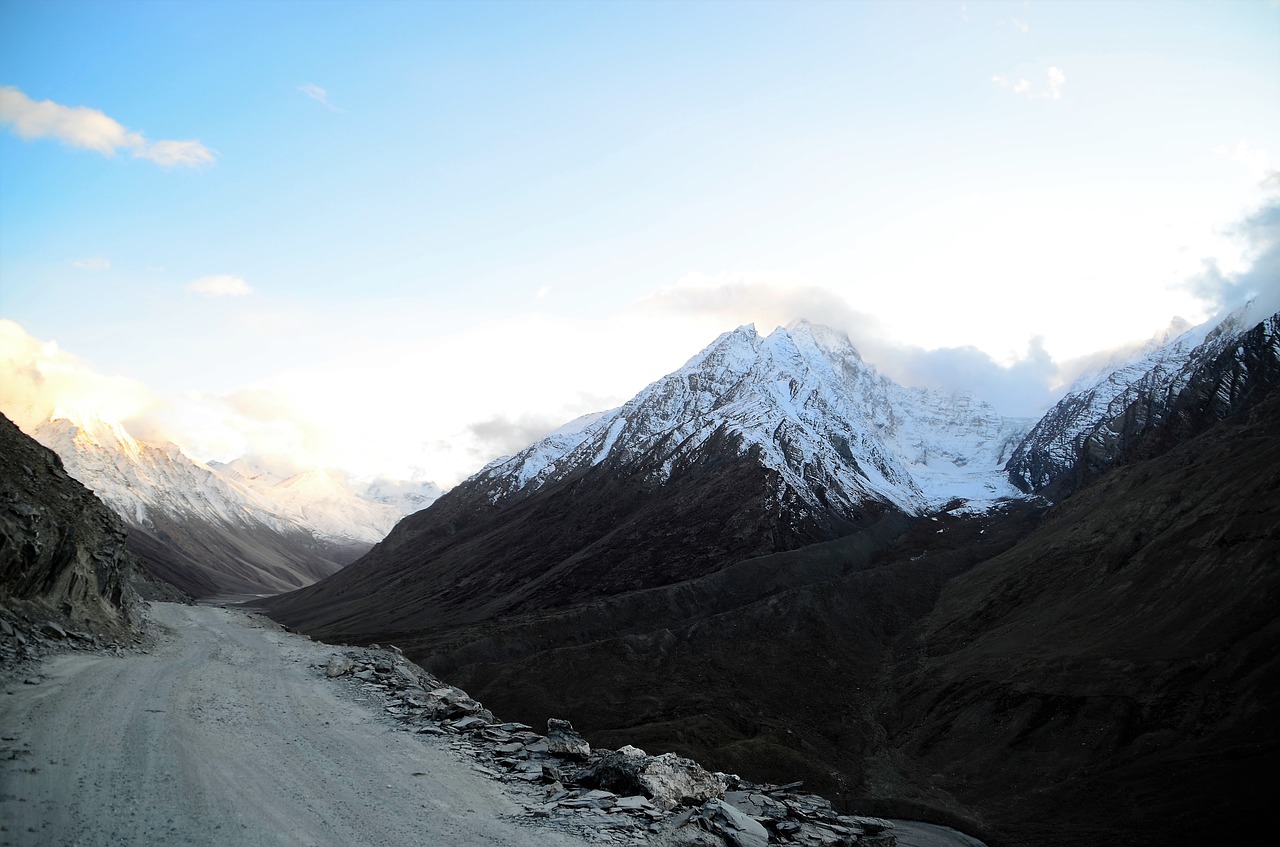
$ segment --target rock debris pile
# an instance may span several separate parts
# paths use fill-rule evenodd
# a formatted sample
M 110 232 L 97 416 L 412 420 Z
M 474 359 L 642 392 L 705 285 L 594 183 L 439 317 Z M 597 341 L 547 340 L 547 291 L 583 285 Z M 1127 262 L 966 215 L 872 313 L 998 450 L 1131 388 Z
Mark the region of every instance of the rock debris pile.
M 59 622 L 48 617 L 30 614 L 22 610 L 0 606 L 0 676 L 6 683 L 17 677 L 30 684 L 39 682 L 39 663 L 44 657 L 69 649 L 85 651 L 112 652 L 118 655 L 122 649 L 136 649 L 145 642 L 141 634 L 132 634 L 123 638 L 80 630 L 65 622 Z M 25 607 L 39 608 L 31 604 L 24 604 Z
M 601 843 L 765 847 L 770 844 L 821 847 L 896 847 L 891 823 L 874 817 L 839 815 L 825 798 L 800 792 L 801 783 L 756 786 L 734 775 L 709 772 L 693 761 L 673 753 L 651 756 L 630 745 L 617 750 L 593 750 L 568 721 L 551 719 L 545 735 L 522 723 L 502 722 L 462 690 L 444 683 L 405 658 L 397 648 L 372 646 L 332 658 L 324 668 L 326 677 L 349 679 L 366 692 L 382 696 L 385 713 L 416 733 L 448 738 L 480 774 L 518 786 L 529 822 L 577 832 Z

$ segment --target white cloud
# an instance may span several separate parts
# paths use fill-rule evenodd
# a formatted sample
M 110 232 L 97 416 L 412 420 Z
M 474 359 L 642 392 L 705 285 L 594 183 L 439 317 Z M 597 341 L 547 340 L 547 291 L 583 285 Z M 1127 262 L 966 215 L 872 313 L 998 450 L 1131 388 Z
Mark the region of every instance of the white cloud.
M 1048 89 L 1045 96 L 1055 100 L 1060 99 L 1062 90 L 1066 82 L 1066 77 L 1064 73 L 1060 68 L 1054 66 L 1049 68 L 1047 72 L 1048 84 Z
M 1030 30 L 1030 26 L 1027 22 L 1017 18 L 1010 18 L 1006 19 L 1001 19 L 996 26 L 1002 27 L 1008 27 L 1024 34 Z
M 148 159 L 164 166 L 179 166 L 196 167 L 214 163 L 214 154 L 197 140 L 178 141 L 174 140 L 163 140 L 147 144 L 142 149 L 133 151 L 135 157 Z
M 333 111 L 341 112 L 342 110 L 332 104 L 328 98 L 328 93 L 326 89 L 311 83 L 307 83 L 297 88 L 308 97 L 320 103 Z
M 130 130 L 101 111 L 83 106 L 69 107 L 49 100 L 35 101 L 14 86 L 0 86 L 0 122 L 10 125 L 14 133 L 25 139 L 53 138 L 70 146 L 94 151 L 110 157 L 122 150 L 129 152 L 133 157 L 147 159 L 163 166 L 183 166 L 192 167 L 212 164 L 215 160 L 215 153 L 196 140 L 165 140 L 150 142 L 142 132 Z
M 74 260 L 70 263 L 75 269 L 90 271 L 105 271 L 110 269 L 111 264 L 108 258 L 100 256 Z
M 63 416 L 78 419 L 97 417 L 113 422 L 121 422 L 152 409 L 158 402 L 152 393 L 140 382 L 123 376 L 98 374 L 88 362 L 61 350 L 55 341 L 43 342 L 32 337 L 16 322 L 0 319 L 0 409 L 18 426 L 28 432 L 50 416 Z
M 1264 316 L 1280 309 L 1280 198 L 1272 197 L 1259 208 L 1231 227 L 1230 234 L 1246 247 L 1247 264 L 1237 269 L 1226 269 L 1214 258 L 1203 258 L 1200 271 L 1187 281 L 1187 285 L 1194 295 L 1221 313 L 1237 308 L 1251 300 Z
M 1046 80 L 1044 87 L 1038 88 L 1028 79 L 1024 77 L 1019 77 L 1016 82 L 1011 82 L 1009 77 L 1002 75 L 992 75 L 991 80 L 992 84 L 1002 89 L 1008 90 L 1017 95 L 1023 96 L 1030 100 L 1040 99 L 1055 100 L 1060 100 L 1066 83 L 1066 76 L 1062 69 L 1056 66 L 1050 66 L 1045 73 Z
M 662 312 L 666 320 L 703 317 L 721 330 L 751 322 L 763 334 L 802 318 L 844 331 L 865 360 L 902 385 L 967 392 L 991 403 L 1004 414 L 1035 416 L 1052 402 L 1052 388 L 1070 377 L 1044 348 L 1043 339 L 1031 339 L 1024 350 L 1003 364 L 990 355 L 974 346 L 927 348 L 891 339 L 889 329 L 876 317 L 851 307 L 845 299 L 827 288 L 748 280 L 729 276 L 690 275 L 676 285 L 665 288 L 638 305 L 642 310 Z M 715 336 L 707 333 L 703 344 Z
M 242 277 L 223 274 L 221 275 L 208 275 L 200 278 L 188 284 L 188 290 L 208 297 L 236 297 L 247 296 L 253 293 L 253 290 Z
M 1247 139 L 1241 139 L 1234 145 L 1221 145 L 1213 150 L 1215 154 L 1245 167 L 1251 176 L 1260 182 L 1271 178 L 1276 172 L 1272 166 L 1270 157 L 1268 152 Z

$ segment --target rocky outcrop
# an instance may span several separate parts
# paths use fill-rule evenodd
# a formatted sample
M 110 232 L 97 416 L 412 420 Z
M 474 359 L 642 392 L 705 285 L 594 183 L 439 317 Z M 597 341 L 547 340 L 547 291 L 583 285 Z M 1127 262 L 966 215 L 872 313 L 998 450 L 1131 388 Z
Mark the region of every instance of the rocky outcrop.
M 126 531 L 123 523 L 90 492 L 67 474 L 57 456 L 21 432 L 10 420 L 0 414 L 0 603 L 34 621 L 50 618 L 44 632 L 60 638 L 62 633 L 126 634 L 132 627 L 137 598 L 130 581 L 137 567 L 126 546 Z
M 573 779 L 579 784 L 623 794 L 644 796 L 660 809 L 667 811 L 678 806 L 704 802 L 722 795 L 728 786 L 721 776 L 709 773 L 690 760 L 672 753 L 650 756 L 637 748 L 627 745 L 615 752 L 606 752 L 588 765 L 574 772 Z

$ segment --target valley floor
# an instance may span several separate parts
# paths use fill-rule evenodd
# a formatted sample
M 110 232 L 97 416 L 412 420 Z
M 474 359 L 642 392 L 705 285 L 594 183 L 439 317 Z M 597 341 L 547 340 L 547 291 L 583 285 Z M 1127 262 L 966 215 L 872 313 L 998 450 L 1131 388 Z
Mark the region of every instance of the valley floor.
M 557 831 L 533 830 L 512 818 L 524 810 L 503 786 L 469 769 L 446 744 L 395 730 L 312 668 L 335 654 L 334 648 L 286 633 L 256 615 L 229 609 L 154 603 L 148 613 L 156 630 L 156 646 L 147 654 L 68 653 L 49 659 L 32 685 L 10 678 L 0 700 L 0 845 L 335 845 L 540 845 L 548 847 L 585 843 Z

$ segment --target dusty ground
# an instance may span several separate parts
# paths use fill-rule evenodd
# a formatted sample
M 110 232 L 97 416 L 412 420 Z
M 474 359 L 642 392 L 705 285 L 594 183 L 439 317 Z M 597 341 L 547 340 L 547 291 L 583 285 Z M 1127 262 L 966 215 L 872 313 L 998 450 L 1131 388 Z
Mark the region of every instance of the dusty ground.
M 336 649 L 282 632 L 274 625 L 244 611 L 154 603 L 149 614 L 158 631 L 151 653 L 67 653 L 46 662 L 36 685 L 8 679 L 0 705 L 0 845 L 267 845 L 355 847 L 359 845 L 576 845 L 584 843 L 565 833 L 528 827 L 513 818 L 523 810 L 504 786 L 473 771 L 445 741 L 407 734 L 371 714 L 371 704 L 358 703 L 348 689 L 325 681 L 311 665 L 324 662 Z

